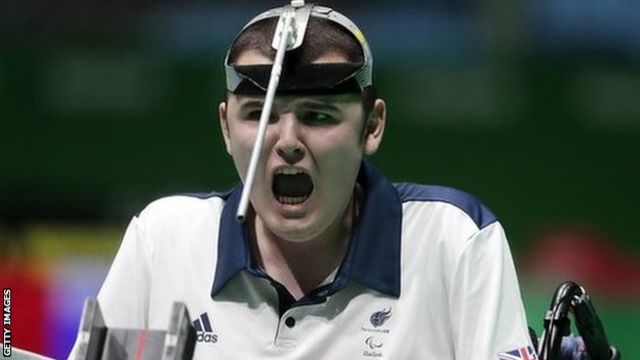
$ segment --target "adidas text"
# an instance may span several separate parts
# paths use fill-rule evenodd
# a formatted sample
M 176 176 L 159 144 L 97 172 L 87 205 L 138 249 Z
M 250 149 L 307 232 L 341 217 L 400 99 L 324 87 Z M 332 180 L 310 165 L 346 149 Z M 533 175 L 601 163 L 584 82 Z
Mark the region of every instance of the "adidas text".
M 212 343 L 217 343 L 218 339 L 218 335 L 210 333 L 199 331 L 196 338 L 197 342 Z

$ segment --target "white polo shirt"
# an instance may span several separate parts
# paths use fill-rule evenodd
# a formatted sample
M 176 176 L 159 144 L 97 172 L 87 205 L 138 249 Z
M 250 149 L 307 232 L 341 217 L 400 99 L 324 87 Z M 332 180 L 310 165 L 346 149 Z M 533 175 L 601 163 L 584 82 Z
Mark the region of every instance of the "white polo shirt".
M 107 325 L 112 327 L 166 329 L 173 301 L 185 301 L 198 334 L 194 359 L 476 359 L 534 359 L 515 270 L 502 227 L 490 211 L 468 194 L 450 188 L 409 184 L 389 184 L 369 163 L 363 162 L 358 181 L 365 189 L 363 207 L 345 258 L 336 273 L 321 286 L 296 303 L 282 285 L 269 278 L 254 262 L 244 225 L 234 219 L 242 188 L 237 187 L 228 193 L 202 196 L 173 196 L 155 201 L 132 220 L 98 297 Z M 530 357 L 506 357 L 515 350 Z

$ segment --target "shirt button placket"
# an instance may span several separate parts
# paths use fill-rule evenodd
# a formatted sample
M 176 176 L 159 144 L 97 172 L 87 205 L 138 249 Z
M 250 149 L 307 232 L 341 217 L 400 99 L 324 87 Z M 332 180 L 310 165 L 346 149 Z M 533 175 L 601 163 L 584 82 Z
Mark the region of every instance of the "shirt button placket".
M 295 314 L 297 313 L 293 309 L 289 309 L 281 318 L 279 326 L 279 329 L 276 340 L 276 345 L 280 347 L 287 348 L 291 348 L 296 346 L 297 342 L 297 331 L 296 327 L 298 324 Z

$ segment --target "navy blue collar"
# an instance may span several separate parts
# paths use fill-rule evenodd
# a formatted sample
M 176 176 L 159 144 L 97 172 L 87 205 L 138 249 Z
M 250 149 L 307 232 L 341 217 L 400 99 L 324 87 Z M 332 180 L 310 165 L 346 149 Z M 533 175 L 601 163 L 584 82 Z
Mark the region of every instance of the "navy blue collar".
M 391 296 L 400 297 L 400 263 L 402 212 L 401 200 L 396 189 L 376 170 L 368 162 L 363 161 L 358 177 L 358 181 L 364 189 L 364 199 L 359 218 L 346 255 L 336 277 L 334 283 L 343 285 L 335 288 L 336 291 L 343 287 L 347 280 L 355 281 L 367 287 Z M 251 252 L 245 224 L 237 221 L 235 215 L 243 187 L 239 185 L 223 196 L 226 200 L 221 217 L 218 245 L 218 260 L 211 295 L 215 296 L 236 273 L 246 270 L 255 275 L 260 275 L 261 271 L 257 269 Z

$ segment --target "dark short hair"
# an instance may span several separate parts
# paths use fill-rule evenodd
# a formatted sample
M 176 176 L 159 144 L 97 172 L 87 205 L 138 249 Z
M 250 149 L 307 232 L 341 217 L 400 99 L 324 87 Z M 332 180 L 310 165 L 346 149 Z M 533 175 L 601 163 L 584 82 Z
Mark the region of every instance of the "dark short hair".
M 301 47 L 287 54 L 287 60 L 302 63 L 309 63 L 329 52 L 337 52 L 346 57 L 347 61 L 358 63 L 364 63 L 364 56 L 362 48 L 357 39 L 346 29 L 334 22 L 324 19 L 310 17 L 305 35 L 304 41 Z M 240 54 L 249 49 L 258 51 L 263 55 L 273 58 L 276 52 L 271 46 L 272 39 L 279 17 L 273 17 L 259 21 L 244 29 L 231 46 L 229 54 L 229 63 L 232 64 L 236 61 Z
M 345 57 L 347 61 L 355 63 L 364 63 L 364 55 L 362 47 L 359 42 L 351 32 L 336 23 L 325 19 L 310 17 L 302 46 L 286 54 L 284 66 L 286 70 L 287 63 L 310 63 L 328 53 L 335 52 Z M 232 44 L 229 51 L 228 64 L 234 64 L 242 53 L 249 50 L 254 50 L 267 57 L 274 58 L 276 51 L 271 46 L 272 39 L 279 17 L 273 17 L 258 21 L 242 31 Z M 362 100 L 365 117 L 371 112 L 377 94 L 372 85 L 363 89 Z

